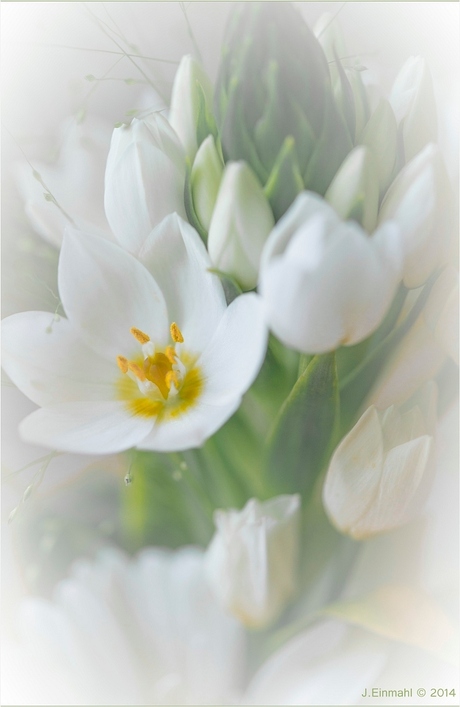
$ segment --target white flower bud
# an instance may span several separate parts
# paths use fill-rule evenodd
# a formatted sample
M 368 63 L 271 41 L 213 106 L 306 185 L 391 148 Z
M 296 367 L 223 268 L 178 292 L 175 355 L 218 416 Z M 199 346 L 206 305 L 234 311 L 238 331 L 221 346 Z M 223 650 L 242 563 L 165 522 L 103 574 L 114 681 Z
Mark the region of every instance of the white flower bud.
M 433 423 L 436 400 L 436 386 L 431 382 L 421 393 L 414 406 L 403 412 L 392 406 L 381 413 L 372 405 L 341 442 L 334 453 L 330 463 L 323 491 L 323 502 L 331 522 L 341 531 L 359 540 L 401 526 L 410 520 L 419 508 L 429 485 L 433 459 Z
M 176 212 L 185 218 L 184 195 L 185 173 L 185 157 L 177 136 L 165 118 L 158 112 L 142 120 L 134 119 L 130 125 L 124 125 L 114 130 L 106 168 L 105 183 L 105 208 L 108 221 L 119 243 L 129 251 L 136 253 L 140 250 L 150 232 L 169 214 Z
M 274 217 L 267 199 L 257 178 L 245 162 L 233 162 L 226 165 L 209 228 L 208 249 L 212 261 L 218 269 L 234 277 L 243 289 L 250 290 L 257 284 L 261 254 L 266 240 L 274 225 Z
M 386 99 L 381 99 L 376 109 L 365 126 L 359 139 L 360 143 L 367 146 L 371 151 L 374 158 L 374 162 L 378 175 L 381 194 L 385 191 L 390 181 L 396 161 L 397 139 L 397 126 L 395 117 L 391 107 Z
M 404 64 L 395 80 L 390 97 L 390 101 L 402 133 L 406 163 L 410 160 L 430 142 L 436 141 L 437 135 L 437 123 L 436 108 L 432 80 L 428 67 L 424 59 L 412 56 Z
M 432 273 L 445 259 L 450 226 L 451 210 L 450 188 L 447 176 L 439 150 L 434 144 L 430 144 L 409 163 L 402 170 L 389 188 L 380 208 L 379 217 L 380 224 L 387 220 L 393 220 L 400 226 L 404 251 L 404 284 L 409 288 L 416 288 L 422 285 Z
M 402 253 L 398 229 L 392 224 L 387 224 L 369 237 L 360 226 L 351 222 L 343 223 L 332 208 L 318 195 L 303 191 L 298 197 L 270 234 L 262 255 L 260 275 L 260 291 L 264 301 L 268 323 L 275 335 L 286 345 L 304 353 L 322 353 L 333 350 L 341 345 L 352 345 L 364 339 L 377 328 L 389 307 L 400 279 Z
M 216 148 L 213 136 L 209 135 L 203 142 L 197 152 L 193 165 L 191 173 L 191 186 L 194 209 L 197 216 L 201 224 L 206 231 L 209 231 L 212 216 L 224 168 L 223 162 Z
M 369 234 L 374 230 L 377 220 L 379 193 L 379 182 L 372 154 L 366 146 L 357 146 L 345 159 L 331 183 L 325 195 L 326 201 L 331 204 L 342 219 L 353 219 L 360 223 Z
M 209 583 L 216 597 L 224 608 L 234 615 L 247 626 L 260 627 L 269 623 L 277 617 L 295 590 L 299 545 L 300 499 L 298 495 L 284 495 L 262 502 L 252 498 L 240 512 L 234 509 L 215 511 L 216 532 L 206 552 L 206 570 Z
M 212 107 L 213 97 L 213 88 L 210 80 L 200 63 L 190 55 L 186 55 L 182 59 L 176 73 L 172 90 L 169 120 L 180 139 L 188 157 L 193 160 L 198 149 L 197 128 L 201 105 L 203 100 L 208 107 Z

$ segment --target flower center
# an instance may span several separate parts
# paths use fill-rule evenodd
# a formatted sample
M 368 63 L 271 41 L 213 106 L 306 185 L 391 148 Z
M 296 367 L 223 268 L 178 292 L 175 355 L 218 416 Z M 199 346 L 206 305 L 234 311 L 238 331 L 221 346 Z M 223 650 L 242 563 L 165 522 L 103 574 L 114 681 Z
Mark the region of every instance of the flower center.
M 203 380 L 200 370 L 195 364 L 196 357 L 191 356 L 183 347 L 184 338 L 177 324 L 173 322 L 170 327 L 170 332 L 173 343 L 162 350 L 157 350 L 148 335 L 135 327 L 129 331 L 141 346 L 141 353 L 131 361 L 121 355 L 117 357 L 117 364 L 124 375 L 117 385 L 119 397 L 127 402 L 128 407 L 134 414 L 161 419 L 176 417 L 194 404 L 202 389 Z

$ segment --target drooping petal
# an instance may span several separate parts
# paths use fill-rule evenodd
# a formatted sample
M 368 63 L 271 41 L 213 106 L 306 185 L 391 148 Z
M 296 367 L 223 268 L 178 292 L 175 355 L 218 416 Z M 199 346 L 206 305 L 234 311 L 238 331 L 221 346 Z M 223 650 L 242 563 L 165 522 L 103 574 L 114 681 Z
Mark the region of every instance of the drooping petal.
M 39 406 L 60 402 L 83 400 L 114 400 L 114 380 L 117 372 L 116 363 L 100 357 L 91 349 L 84 344 L 67 319 L 63 318 L 55 319 L 53 314 L 44 312 L 22 312 L 6 318 L 2 323 L 2 364 L 7 374 L 23 393 Z
M 240 398 L 253 382 L 259 371 L 265 355 L 267 339 L 267 328 L 264 319 L 262 301 L 257 295 L 251 293 L 238 296 L 226 310 L 211 342 L 197 362 L 205 378 L 205 387 L 203 400 L 222 404 Z
M 195 230 L 175 213 L 166 217 L 162 222 L 150 235 L 138 256 L 152 274 L 165 297 L 169 320 L 177 323 L 184 337 L 186 349 L 200 353 L 212 338 L 226 309 L 226 301 L 222 285 L 218 276 L 208 271 L 212 266 L 209 256 L 203 243 Z
M 135 446 L 149 433 L 153 425 L 153 419 L 129 414 L 122 402 L 68 402 L 54 405 L 37 410 L 23 420 L 19 428 L 21 434 L 26 441 L 63 451 L 85 454 L 105 454 L 119 452 Z
M 150 433 L 140 442 L 136 446 L 141 449 L 163 452 L 168 452 L 184 450 L 199 447 L 227 421 L 240 405 L 241 397 L 234 398 L 230 401 L 226 400 L 221 405 L 200 400 L 195 407 L 183 412 L 180 416 L 156 423 Z
M 162 292 L 153 278 L 144 266 L 131 255 L 115 244 L 69 229 L 64 240 L 59 263 L 59 290 L 65 311 L 71 323 L 81 334 L 88 345 L 103 356 L 114 361 L 117 355 L 131 356 L 135 342 L 130 334 L 130 328 L 135 327 L 147 333 L 158 346 L 168 344 L 169 331 L 166 306 Z

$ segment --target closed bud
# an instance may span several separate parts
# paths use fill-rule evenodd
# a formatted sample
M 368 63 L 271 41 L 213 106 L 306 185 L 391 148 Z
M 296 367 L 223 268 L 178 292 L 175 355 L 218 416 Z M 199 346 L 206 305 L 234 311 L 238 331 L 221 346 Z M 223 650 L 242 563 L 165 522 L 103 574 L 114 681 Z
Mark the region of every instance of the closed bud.
M 185 156 L 176 134 L 162 114 L 155 113 L 141 120 L 134 118 L 130 125 L 124 125 L 114 130 L 106 168 L 105 181 L 105 208 L 108 221 L 119 243 L 130 252 L 138 253 L 150 232 L 169 214 L 175 212 L 185 217 L 184 196 L 185 172 Z
M 262 627 L 275 620 L 296 590 L 296 574 L 298 562 L 300 521 L 300 497 L 284 495 L 262 502 L 252 498 L 240 512 L 234 509 L 216 511 L 214 515 L 216 531 L 206 553 L 206 572 L 210 586 L 221 605 L 248 627 Z
M 391 92 L 390 99 L 401 133 L 406 163 L 410 160 L 430 142 L 435 142 L 437 138 L 437 122 L 436 107 L 432 79 L 426 61 L 420 57 L 411 56 L 404 64 L 396 78 Z
M 357 223 L 343 222 L 332 207 L 316 194 L 303 191 L 272 231 L 264 247 L 261 260 L 259 290 L 264 301 L 268 324 L 276 336 L 287 346 L 304 353 L 324 353 L 335 349 L 342 345 L 352 345 L 366 338 L 377 328 L 390 305 L 400 280 L 402 254 L 398 229 L 392 224 L 386 224 L 369 237 Z
M 215 267 L 235 278 L 242 288 L 248 290 L 253 288 L 257 285 L 261 253 L 265 242 L 274 225 L 273 214 L 258 179 L 245 162 L 227 163 L 222 179 L 209 229 L 208 248 L 211 259 Z
M 369 148 L 373 155 L 379 181 L 380 192 L 381 194 L 385 192 L 390 182 L 396 162 L 397 148 L 397 126 L 395 117 L 392 109 L 388 101 L 382 98 L 377 107 L 368 121 L 359 137 L 359 142 Z
M 195 213 L 204 229 L 208 233 L 212 215 L 216 201 L 224 167 L 222 160 L 216 148 L 213 136 L 209 135 L 203 142 L 197 152 L 193 165 L 191 173 L 191 187 L 193 202 Z
M 169 119 L 181 142 L 188 157 L 193 160 L 198 148 L 207 135 L 214 131 L 214 120 L 212 114 L 213 90 L 211 82 L 200 62 L 190 55 L 186 55 L 182 59 L 175 77 L 172 92 Z
M 323 491 L 323 500 L 326 511 L 332 523 L 341 531 L 357 539 L 362 539 L 400 526 L 408 522 L 419 509 L 429 486 L 433 462 L 433 428 L 436 399 L 436 386 L 430 382 L 411 406 L 398 409 L 393 406 L 381 412 L 372 406 L 365 412 L 355 426 L 344 438 L 334 453 L 330 463 Z
M 448 177 L 438 147 L 430 143 L 414 159 L 405 166 L 390 186 L 382 203 L 379 214 L 379 223 L 389 220 L 395 221 L 401 229 L 404 251 L 404 284 L 409 288 L 416 288 L 422 285 L 432 273 L 445 259 L 451 227 L 452 205 L 451 192 Z
M 369 234 L 374 230 L 377 220 L 379 193 L 379 183 L 374 159 L 370 150 L 364 146 L 358 146 L 349 154 L 339 169 L 326 193 L 325 198 L 343 219 L 352 219 L 361 224 Z

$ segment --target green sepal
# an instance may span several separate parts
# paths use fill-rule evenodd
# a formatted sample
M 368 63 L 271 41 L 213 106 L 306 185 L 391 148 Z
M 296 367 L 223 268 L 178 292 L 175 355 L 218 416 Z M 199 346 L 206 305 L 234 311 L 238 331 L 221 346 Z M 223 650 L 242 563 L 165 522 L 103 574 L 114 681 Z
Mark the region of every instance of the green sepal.
M 335 352 L 314 357 L 300 376 L 282 407 L 268 440 L 266 472 L 270 480 L 276 487 L 278 493 L 301 493 L 304 498 L 309 496 L 313 488 L 315 481 L 327 462 L 336 441 L 336 433 L 339 422 L 339 396 Z
M 208 234 L 203 227 L 195 211 L 191 187 L 191 164 L 189 158 L 186 158 L 186 170 L 184 190 L 184 203 L 187 217 L 189 222 L 197 231 L 205 244 L 207 243 Z
M 334 103 L 331 95 L 326 102 L 323 130 L 303 176 L 305 188 L 324 195 L 338 169 L 353 146 L 345 121 Z
M 217 138 L 217 129 L 214 117 L 208 107 L 204 90 L 200 82 L 196 80 L 198 100 L 199 102 L 197 124 L 196 131 L 198 148 L 204 140 L 205 140 L 211 133 L 216 141 Z
M 295 141 L 292 136 L 288 136 L 284 141 L 280 151 L 264 189 L 265 194 L 270 203 L 276 220 L 279 220 L 289 207 L 300 192 L 304 189 L 304 185 L 300 172 L 295 151 Z

